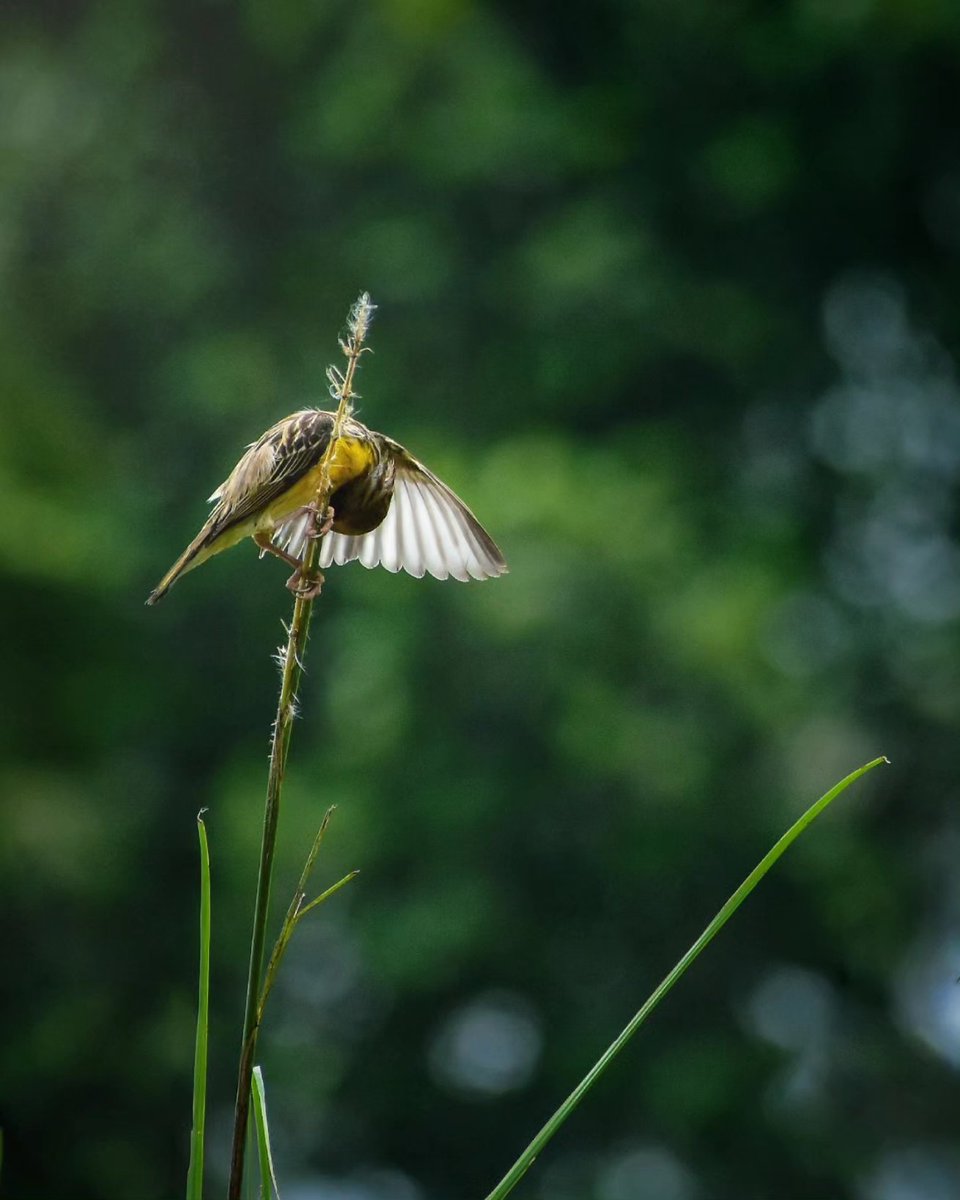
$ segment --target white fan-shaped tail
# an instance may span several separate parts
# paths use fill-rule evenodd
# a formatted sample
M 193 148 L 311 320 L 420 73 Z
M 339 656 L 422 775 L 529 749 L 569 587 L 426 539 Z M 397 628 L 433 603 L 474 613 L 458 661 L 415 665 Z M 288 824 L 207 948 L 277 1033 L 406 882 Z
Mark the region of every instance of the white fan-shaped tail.
M 344 564 L 357 558 L 368 569 L 380 565 L 392 572 L 402 570 L 418 578 L 427 573 L 438 579 L 481 580 L 505 574 L 507 567 L 495 544 L 463 502 L 428 470 L 418 464 L 397 470 L 392 501 L 380 526 L 362 536 L 329 532 L 321 542 L 320 568 Z M 278 547 L 297 557 L 303 556 L 308 514 L 298 513 L 277 527 L 272 540 Z

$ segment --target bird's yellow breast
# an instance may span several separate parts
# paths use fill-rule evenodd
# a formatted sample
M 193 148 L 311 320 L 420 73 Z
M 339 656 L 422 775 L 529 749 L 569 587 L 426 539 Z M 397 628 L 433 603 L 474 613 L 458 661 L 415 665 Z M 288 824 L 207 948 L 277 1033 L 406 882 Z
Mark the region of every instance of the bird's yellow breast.
M 377 454 L 373 442 L 352 437 L 340 437 L 337 442 L 330 464 L 331 495 L 344 485 L 359 477 L 375 463 Z M 256 532 L 271 529 L 285 517 L 296 510 L 310 503 L 316 498 L 322 475 L 322 468 L 320 463 L 307 472 L 286 491 L 271 501 L 256 521 Z

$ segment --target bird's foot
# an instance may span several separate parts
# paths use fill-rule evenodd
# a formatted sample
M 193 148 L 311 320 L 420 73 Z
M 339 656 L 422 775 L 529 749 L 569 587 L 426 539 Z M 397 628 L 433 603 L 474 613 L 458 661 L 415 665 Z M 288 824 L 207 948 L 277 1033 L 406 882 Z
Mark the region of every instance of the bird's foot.
M 254 539 L 260 550 L 261 556 L 265 553 L 271 553 L 294 568 L 294 572 L 286 582 L 286 587 L 299 599 L 314 599 L 320 595 L 325 578 L 319 571 L 309 574 L 305 574 L 303 560 L 288 553 L 273 543 L 269 533 L 254 534 Z M 334 513 L 333 507 L 328 507 L 321 522 L 318 505 L 313 501 L 292 515 L 305 514 L 308 518 L 304 532 L 307 538 L 315 540 L 323 537 L 333 527 Z
M 319 572 L 311 576 L 304 575 L 301 567 L 293 573 L 287 581 L 286 586 L 298 599 L 312 600 L 320 596 L 325 577 Z
M 327 507 L 322 520 L 320 516 L 320 511 L 316 501 L 312 501 L 296 511 L 295 515 L 308 515 L 308 520 L 304 532 L 306 537 L 316 540 L 322 538 L 332 529 L 335 517 L 334 509 L 330 506 Z

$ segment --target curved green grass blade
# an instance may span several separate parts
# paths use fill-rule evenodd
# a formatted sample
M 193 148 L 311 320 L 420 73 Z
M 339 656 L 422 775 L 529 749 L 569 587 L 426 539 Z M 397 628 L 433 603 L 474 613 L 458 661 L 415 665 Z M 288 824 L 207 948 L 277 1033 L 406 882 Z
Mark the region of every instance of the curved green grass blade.
M 847 788 L 881 763 L 890 761 L 881 756 L 852 772 L 816 801 L 807 810 L 776 843 L 726 902 L 699 937 L 669 972 L 616 1039 L 537 1134 L 486 1200 L 503 1200 L 513 1190 L 560 1127 L 650 1014 L 723 927 L 772 867 L 814 820 Z
M 204 1155 L 209 1013 L 209 988 L 211 921 L 211 885 L 209 849 L 202 810 L 197 818 L 200 853 L 201 877 L 198 1007 L 196 1034 L 193 1094 L 193 1122 L 191 1134 L 191 1145 L 186 1194 L 188 1200 L 202 1200 Z
M 265 1093 L 262 1071 L 259 1065 L 253 1068 L 252 1079 L 252 1091 L 253 1107 L 260 1171 L 260 1200 L 280 1200 L 273 1162 L 266 1108 Z

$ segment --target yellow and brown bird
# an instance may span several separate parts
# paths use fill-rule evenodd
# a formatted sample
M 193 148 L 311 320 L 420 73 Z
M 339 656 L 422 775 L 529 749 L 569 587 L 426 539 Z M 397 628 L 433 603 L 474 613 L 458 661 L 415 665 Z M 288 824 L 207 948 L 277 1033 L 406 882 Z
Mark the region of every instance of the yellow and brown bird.
M 332 489 L 325 535 L 320 545 L 320 568 L 357 559 L 368 568 L 381 565 L 391 572 L 402 570 L 418 578 L 427 573 L 439 579 L 480 580 L 501 575 L 508 569 L 496 544 L 459 497 L 399 443 L 347 417 L 328 462 Z M 296 568 L 288 584 L 303 595 L 311 585 L 299 573 L 308 536 L 318 533 L 313 505 L 320 483 L 321 463 L 334 427 L 334 413 L 310 409 L 294 413 L 278 422 L 251 445 L 230 474 L 209 499 L 215 505 L 201 530 L 150 595 L 146 603 L 155 604 L 183 574 L 250 535 L 263 552 L 270 551 Z

